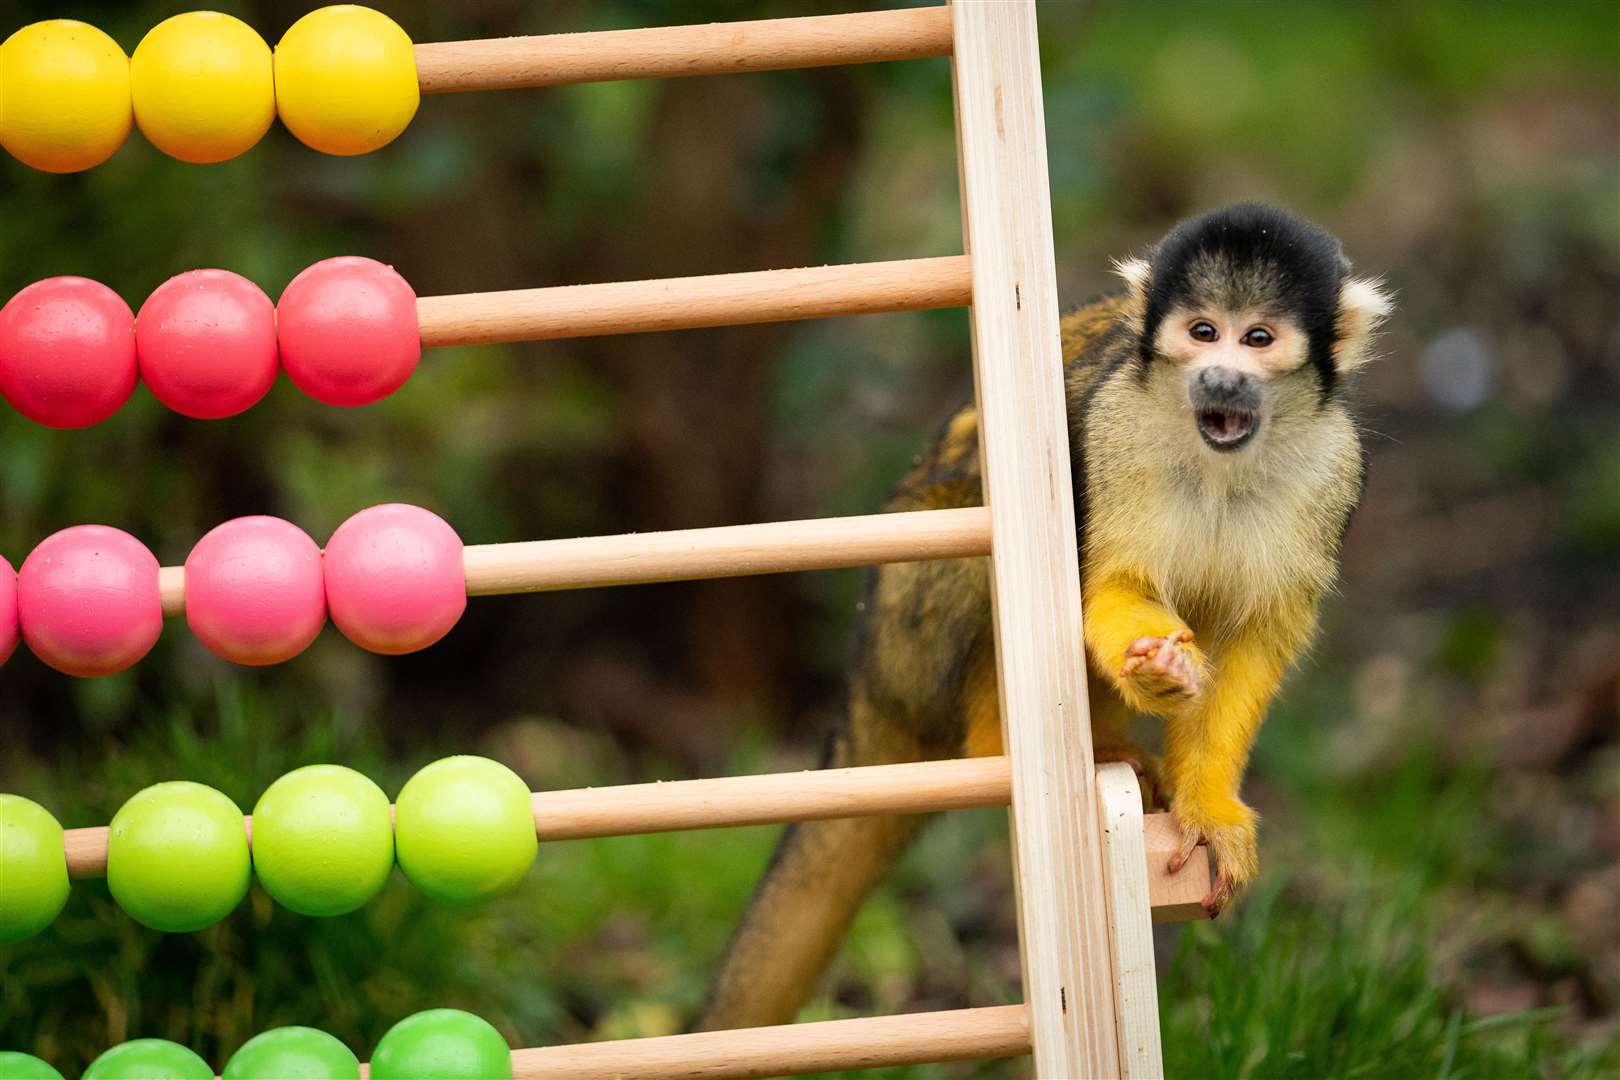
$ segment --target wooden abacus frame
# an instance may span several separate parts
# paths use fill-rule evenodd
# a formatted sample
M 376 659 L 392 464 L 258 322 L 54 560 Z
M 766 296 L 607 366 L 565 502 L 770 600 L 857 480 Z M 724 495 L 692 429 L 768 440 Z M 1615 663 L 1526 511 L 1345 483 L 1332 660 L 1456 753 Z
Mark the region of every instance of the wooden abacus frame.
M 423 345 L 529 340 L 955 306 L 970 306 L 985 507 L 470 548 L 463 554 L 469 594 L 516 592 L 989 555 L 1004 756 L 533 794 L 536 833 L 546 840 L 1009 804 L 1025 1000 L 1022 1004 L 512 1051 L 516 1077 L 750 1077 L 1032 1053 L 1041 1078 L 1162 1075 L 1150 922 L 1198 918 L 1210 871 L 1202 850 L 1175 876 L 1165 866 L 1180 837 L 1167 814 L 1143 815 L 1136 774 L 1125 764 L 1095 765 L 1091 739 L 1034 0 L 955 0 L 947 6 L 727 24 L 417 45 L 416 60 L 423 93 L 952 56 L 965 256 L 419 299 Z M 68 831 L 67 865 L 75 878 L 105 873 L 107 829 Z M 159 578 L 166 613 L 184 610 L 184 569 L 166 567 Z

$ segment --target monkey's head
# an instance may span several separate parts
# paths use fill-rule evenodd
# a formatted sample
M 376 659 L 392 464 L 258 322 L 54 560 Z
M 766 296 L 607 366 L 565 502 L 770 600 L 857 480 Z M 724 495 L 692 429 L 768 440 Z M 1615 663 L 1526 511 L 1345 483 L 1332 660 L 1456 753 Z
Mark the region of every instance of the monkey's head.
M 1344 375 L 1367 362 L 1370 338 L 1392 305 L 1376 282 L 1353 277 L 1338 239 L 1304 220 L 1269 206 L 1245 202 L 1180 223 L 1145 258 L 1122 261 L 1116 268 L 1132 289 L 1134 319 L 1140 332 L 1139 376 L 1147 387 L 1186 415 L 1188 433 L 1214 454 L 1238 455 L 1267 441 L 1267 430 L 1296 426 L 1334 401 Z

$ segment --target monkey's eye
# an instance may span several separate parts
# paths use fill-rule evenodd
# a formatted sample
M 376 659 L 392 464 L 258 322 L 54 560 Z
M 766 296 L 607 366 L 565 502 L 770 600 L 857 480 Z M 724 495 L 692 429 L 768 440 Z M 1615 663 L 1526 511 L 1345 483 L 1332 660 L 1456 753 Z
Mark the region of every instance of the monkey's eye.
M 1247 331 L 1240 340 L 1242 344 L 1255 348 L 1265 348 L 1274 342 L 1274 335 L 1266 327 L 1254 327 Z
M 1189 329 L 1189 334 L 1194 340 L 1205 343 L 1217 341 L 1219 335 L 1215 326 L 1207 321 L 1200 320 L 1192 325 Z

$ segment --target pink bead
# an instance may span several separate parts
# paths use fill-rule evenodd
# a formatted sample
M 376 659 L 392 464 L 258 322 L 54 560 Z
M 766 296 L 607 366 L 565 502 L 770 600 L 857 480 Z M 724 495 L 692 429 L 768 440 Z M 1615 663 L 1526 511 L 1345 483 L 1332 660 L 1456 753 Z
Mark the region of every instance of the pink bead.
M 212 653 L 236 663 L 255 666 L 283 662 L 303 652 L 319 634 L 326 620 L 326 601 L 320 548 L 299 527 L 276 517 L 255 516 L 232 520 L 213 529 L 196 544 L 185 563 L 186 617 L 191 630 Z
M 426 509 L 402 504 L 384 504 L 357 513 L 340 526 L 325 548 L 324 563 L 327 601 L 332 620 L 351 641 L 373 652 L 400 655 L 425 648 L 440 640 L 457 623 L 467 604 L 461 540 L 445 521 Z
M 282 363 L 292 381 L 307 394 L 327 404 L 346 406 L 367 405 L 390 395 L 409 379 L 421 355 L 415 291 L 393 268 L 368 258 L 350 256 L 327 259 L 304 269 L 286 288 L 277 304 L 278 334 Z
M 263 291 L 244 277 L 221 269 L 195 270 L 172 277 L 149 296 L 136 318 L 135 340 L 141 377 L 161 403 L 184 415 L 200 419 L 217 419 L 239 414 L 258 402 L 273 385 L 278 369 L 275 308 Z
M 123 531 L 100 525 L 81 525 L 62 530 L 40 543 L 24 561 L 17 580 L 18 612 L 23 639 L 42 661 L 65 674 L 88 677 L 112 674 L 127 669 L 146 655 L 158 638 L 163 623 L 158 584 L 159 562 L 142 543 Z
M 0 392 L 21 414 L 43 425 L 58 428 L 82 428 L 101 422 L 117 411 L 133 392 L 137 374 L 133 316 L 127 304 L 107 286 L 82 277 L 56 277 L 37 282 L 21 290 L 0 311 Z
M 17 612 L 17 598 L 16 575 L 9 561 L 0 556 L 0 665 L 4 664 L 13 653 L 19 640 L 19 626 Z

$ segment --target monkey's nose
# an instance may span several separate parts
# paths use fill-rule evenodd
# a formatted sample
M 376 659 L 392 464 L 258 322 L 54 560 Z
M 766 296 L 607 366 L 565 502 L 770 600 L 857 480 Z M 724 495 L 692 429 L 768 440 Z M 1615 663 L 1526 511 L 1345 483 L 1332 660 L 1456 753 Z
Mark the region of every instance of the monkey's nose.
M 1193 381 L 1190 396 L 1195 407 L 1218 407 L 1253 413 L 1259 412 L 1260 392 L 1257 379 L 1248 373 L 1224 366 L 1212 366 L 1201 369 Z
M 1228 367 L 1213 366 L 1201 369 L 1189 385 L 1189 397 L 1200 433 L 1207 445 L 1218 451 L 1235 450 L 1246 443 L 1258 428 L 1261 399 L 1258 379 L 1248 374 Z

